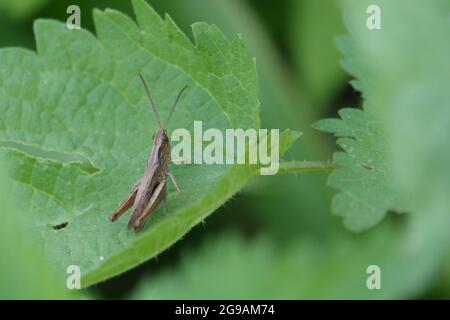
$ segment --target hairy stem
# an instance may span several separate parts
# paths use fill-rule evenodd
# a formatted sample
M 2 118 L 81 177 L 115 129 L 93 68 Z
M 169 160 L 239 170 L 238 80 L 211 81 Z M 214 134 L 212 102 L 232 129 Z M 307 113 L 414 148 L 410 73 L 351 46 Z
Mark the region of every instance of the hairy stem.
M 281 174 L 285 173 L 286 174 L 290 174 L 310 172 L 331 172 L 338 167 L 329 161 L 293 161 L 291 162 L 280 162 L 279 173 Z

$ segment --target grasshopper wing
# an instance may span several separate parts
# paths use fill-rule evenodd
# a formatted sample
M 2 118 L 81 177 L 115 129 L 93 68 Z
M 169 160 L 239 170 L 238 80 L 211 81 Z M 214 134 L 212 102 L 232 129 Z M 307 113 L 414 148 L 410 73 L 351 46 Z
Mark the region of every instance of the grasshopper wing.
M 141 230 L 149 216 L 157 207 L 161 202 L 165 200 L 166 194 L 166 179 L 162 179 L 159 183 L 154 190 L 151 196 L 144 209 L 137 214 L 134 214 L 134 211 L 130 219 L 128 224 L 128 228 L 134 228 L 134 230 L 137 234 Z

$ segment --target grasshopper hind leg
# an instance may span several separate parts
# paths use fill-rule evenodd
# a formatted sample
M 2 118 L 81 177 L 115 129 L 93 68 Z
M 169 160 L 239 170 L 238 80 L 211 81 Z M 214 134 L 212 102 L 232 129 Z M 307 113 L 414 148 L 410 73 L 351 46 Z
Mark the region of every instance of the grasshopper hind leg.
M 158 184 L 153 193 L 147 205 L 144 210 L 135 216 L 132 215 L 130 219 L 128 224 L 128 228 L 133 228 L 137 234 L 143 227 L 150 214 L 154 211 L 161 202 L 165 200 L 166 194 L 165 189 L 166 191 L 166 180 L 164 179 Z
M 109 215 L 108 219 L 112 222 L 116 221 L 118 218 L 130 208 L 131 208 L 135 200 L 137 192 L 138 189 L 141 181 L 141 179 L 139 179 L 135 184 L 132 189 L 128 195 L 113 213 Z

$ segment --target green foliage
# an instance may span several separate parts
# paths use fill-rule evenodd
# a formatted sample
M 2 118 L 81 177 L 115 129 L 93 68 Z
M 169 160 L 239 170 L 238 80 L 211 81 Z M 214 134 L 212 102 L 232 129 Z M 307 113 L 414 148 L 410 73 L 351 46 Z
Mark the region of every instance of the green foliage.
M 379 33 L 371 33 L 356 27 L 362 21 L 355 19 L 348 22 L 352 37 L 343 48 L 347 57 L 344 62 L 348 71 L 358 77 L 357 86 L 361 88 L 366 98 L 366 109 L 375 115 L 382 125 L 388 139 L 386 149 L 389 155 L 389 165 L 392 169 L 394 186 L 404 197 L 408 197 L 411 211 L 419 212 L 421 205 L 441 193 L 449 190 L 449 177 L 447 168 L 450 158 L 450 153 L 446 139 L 449 135 L 449 105 L 450 97 L 446 84 L 449 80 L 450 74 L 447 61 L 450 51 L 448 36 L 450 25 L 447 16 L 450 11 L 450 6 L 447 1 L 435 0 L 427 2 L 414 1 L 414 5 L 407 1 L 398 1 L 394 3 L 379 1 L 384 13 L 383 17 L 386 28 Z M 418 30 L 413 37 L 406 25 L 417 26 Z M 358 5 L 348 12 L 355 15 Z M 398 15 L 403 8 L 402 18 L 399 22 Z
M 370 4 L 364 1 L 357 4 L 348 1 L 346 20 L 351 36 L 339 39 L 339 45 L 344 54 L 343 66 L 357 79 L 353 83 L 356 89 L 361 90 L 365 99 L 363 111 L 349 110 L 345 109 L 340 112 L 342 120 L 324 120 L 315 125 L 318 129 L 333 133 L 339 137 L 338 143 L 345 152 L 335 154 L 335 163 L 343 167 L 331 175 L 329 182 L 333 187 L 341 191 L 334 200 L 333 209 L 335 213 L 346 217 L 346 225 L 355 230 L 361 230 L 372 226 L 382 218 L 387 210 L 392 209 L 398 211 L 416 211 L 416 206 L 411 201 L 421 195 L 410 192 L 411 186 L 420 186 L 423 181 L 413 180 L 421 171 L 419 167 L 421 156 L 411 158 L 412 152 L 419 150 L 438 161 L 442 161 L 441 170 L 445 171 L 443 164 L 448 156 L 432 142 L 433 150 L 423 150 L 435 138 L 437 144 L 442 143 L 442 135 L 448 127 L 442 119 L 448 119 L 442 113 L 446 109 L 444 99 L 435 100 L 448 90 L 438 87 L 433 77 L 441 80 L 437 83 L 444 83 L 440 77 L 448 73 L 439 69 L 445 62 L 449 49 L 442 46 L 449 23 L 434 18 L 442 5 L 442 1 L 433 1 L 426 4 L 421 3 L 413 8 L 405 2 L 389 3 L 385 1 L 376 2 L 382 9 L 382 30 L 371 31 L 363 27 L 366 17 L 358 14 Z M 417 130 L 419 125 L 424 124 L 422 108 L 428 107 L 431 98 L 436 102 L 430 112 L 438 126 L 431 135 L 429 129 Z M 412 25 L 419 25 L 424 28 L 418 35 L 424 41 L 430 42 L 421 53 L 417 52 L 417 38 L 411 37 L 403 26 L 405 21 Z M 442 59 L 431 58 L 428 47 L 439 47 L 442 54 Z M 429 31 L 438 30 L 432 40 L 426 36 L 425 25 Z M 397 183 L 401 176 L 408 181 L 401 186 Z M 402 5 L 409 8 L 405 12 L 401 12 Z M 431 26 L 441 23 L 438 29 Z M 417 135 L 417 139 L 412 139 L 412 135 Z M 397 18 L 401 14 L 402 19 Z
M 313 126 L 317 129 L 335 134 L 338 138 L 337 143 L 344 151 L 335 153 L 333 160 L 338 167 L 330 176 L 328 181 L 329 185 L 340 191 L 334 198 L 332 206 L 334 213 L 343 217 L 346 226 L 355 231 L 362 231 L 375 225 L 384 217 L 387 210 L 396 208 L 397 196 L 396 191 L 392 186 L 391 173 L 386 162 L 386 139 L 380 129 L 380 124 L 363 111 L 355 109 L 341 109 L 339 113 L 342 119 L 328 119 L 320 121 Z
M 242 37 L 250 54 L 256 57 L 260 82 L 261 122 L 263 127 L 274 128 L 301 128 L 305 133 L 305 137 L 288 151 L 284 159 L 295 160 L 325 159 L 329 156 L 326 151 L 329 145 L 320 138 L 318 132 L 308 128 L 312 118 L 318 118 L 318 115 L 313 116 L 313 110 L 318 110 L 305 99 L 304 89 L 295 80 L 292 73 L 296 68 L 287 68 L 285 59 L 278 51 L 276 39 L 272 39 L 265 28 L 262 21 L 246 1 L 234 0 L 218 0 L 205 2 L 204 0 L 191 0 L 189 6 L 182 0 L 151 0 L 152 4 L 163 13 L 166 9 L 187 32 L 190 21 L 203 21 L 214 22 L 227 34 L 242 33 Z M 325 185 L 325 175 L 316 174 L 306 175 L 300 177 L 289 175 L 278 175 L 256 180 L 251 186 L 243 190 L 243 194 L 258 193 L 253 198 L 239 198 L 242 203 L 239 216 L 246 216 L 254 211 L 257 222 L 263 224 L 266 232 L 271 232 L 282 237 L 290 237 L 304 232 L 313 233 L 318 230 L 327 230 L 330 224 L 329 211 L 329 202 L 332 190 Z M 258 12 L 261 8 L 260 1 L 253 1 L 254 6 L 258 6 Z M 282 10 L 283 2 L 277 2 L 277 9 Z M 229 216 L 225 215 L 223 223 L 230 222 Z M 270 10 L 276 5 L 272 4 L 263 8 Z
M 94 11 L 95 30 L 89 13 L 92 7 L 112 7 L 132 15 L 130 2 L 76 1 L 82 8 L 82 26 L 95 34 L 82 30 L 68 31 L 63 24 L 52 20 L 35 21 L 37 53 L 21 49 L 0 49 L 0 154 L 8 159 L 13 170 L 11 179 L 0 179 L 0 296 L 6 298 L 67 298 L 62 277 L 69 263 L 81 265 L 84 287 L 110 278 L 158 255 L 143 267 L 84 292 L 102 291 L 100 297 L 116 295 L 107 290 L 120 287 L 120 297 L 129 297 L 127 290 L 140 275 L 133 298 L 248 298 L 419 298 L 439 280 L 439 298 L 448 294 L 450 185 L 449 112 L 449 5 L 447 0 L 349 1 L 328 1 L 292 0 L 260 6 L 259 1 L 219 0 L 210 1 L 148 0 L 160 12 L 169 12 L 181 27 L 182 33 L 169 17 L 162 19 L 142 1 L 132 1 L 138 24 L 115 10 Z M 356 79 L 351 82 L 363 97 L 363 109 L 340 109 L 340 119 L 322 120 L 313 127 L 334 134 L 341 151 L 333 154 L 333 162 L 338 168 L 329 176 L 327 189 L 324 176 L 308 170 L 329 168 L 326 160 L 329 143 L 324 134 L 306 130 L 297 149 L 289 150 L 280 172 L 291 173 L 258 179 L 203 224 L 204 228 L 193 228 L 248 183 L 256 168 L 243 166 L 176 166 L 172 168 L 183 191 L 176 195 L 170 182 L 167 210 L 158 209 L 138 237 L 126 229 L 127 215 L 112 225 L 106 218 L 143 171 L 156 127 L 137 73 L 144 72 L 164 120 L 180 86 L 190 85 L 168 129 L 184 127 L 192 131 L 192 120 L 203 120 L 205 127 L 265 127 L 280 128 L 305 126 L 331 110 L 332 100 L 343 79 L 332 38 L 342 32 L 342 7 L 349 36 L 340 37 L 336 43 L 343 54 L 343 68 Z M 42 0 L 12 3 L 0 2 L 0 44 L 33 46 L 30 19 L 45 3 L 45 16 L 64 21 L 69 0 L 49 2 Z M 380 5 L 383 29 L 372 31 L 366 29 L 367 5 Z M 382 290 L 366 290 L 367 265 L 380 265 Z M 264 30 L 271 25 L 258 19 L 278 16 L 285 13 L 287 22 L 278 23 L 276 32 Z M 287 130 L 281 135 L 283 153 L 298 137 L 299 133 Z M 189 32 L 192 21 L 215 22 L 226 35 L 243 34 L 229 42 L 215 26 L 197 22 Z M 243 42 L 258 62 L 261 92 L 258 92 L 255 62 L 248 58 Z M 333 190 L 337 190 L 331 205 L 335 217 L 328 215 Z M 168 253 L 160 253 L 183 237 Z
M 334 96 L 343 84 L 345 77 L 345 73 L 339 64 L 340 56 L 334 42 L 335 36 L 343 34 L 345 31 L 341 16 L 341 10 L 337 0 L 322 1 L 310 0 L 290 0 L 292 8 L 290 11 L 291 17 L 290 21 L 291 25 L 289 29 L 290 35 L 290 45 L 294 54 L 294 58 L 299 72 L 302 76 L 303 84 L 312 99 L 315 108 L 323 108 L 330 103 Z
M 169 268 L 140 282 L 132 297 L 136 299 L 202 299 L 206 296 L 210 299 L 384 299 L 414 296 L 414 275 L 410 273 L 402 275 L 398 267 L 404 266 L 403 261 L 396 259 L 395 255 L 401 254 L 395 246 L 397 229 L 393 224 L 383 224 L 378 230 L 361 237 L 336 237 L 335 241 L 325 242 L 305 236 L 297 236 L 283 246 L 277 245 L 269 235 L 262 235 L 247 242 L 235 233 L 226 232 L 206 239 L 203 245 L 183 252 L 181 261 L 176 268 Z M 382 269 L 382 290 L 368 290 L 366 285 L 368 261 L 376 262 Z
M 2 221 L 0 225 L 0 251 L 1 255 L 0 268 L 0 299 L 59 299 L 72 297 L 65 288 L 65 280 L 61 277 L 56 276 L 51 265 L 43 258 L 42 253 L 34 243 L 34 233 L 26 228 L 26 220 L 29 216 L 28 212 L 24 213 L 23 209 L 20 206 L 20 201 L 14 197 L 15 191 L 12 187 L 11 182 L 6 173 L 6 167 L 2 159 L 0 159 L 0 192 L 0 214 Z
M 216 27 L 201 23 L 193 24 L 194 46 L 167 15 L 164 21 L 144 1 L 132 1 L 139 25 L 115 10 L 95 11 L 94 18 L 98 39 L 85 30 L 70 31 L 61 23 L 49 20 L 38 20 L 35 24 L 37 54 L 21 49 L 4 49 L 0 51 L 2 66 L 0 70 L 0 110 L 3 114 L 0 129 L 1 152 L 14 164 L 14 187 L 31 213 L 30 226 L 39 230 L 40 241 L 48 257 L 61 271 L 71 264 L 81 265 L 84 286 L 109 278 L 146 260 L 167 248 L 244 186 L 252 174 L 251 168 L 246 166 L 174 166 L 173 171 L 183 192 L 177 196 L 170 184 L 167 214 L 160 209 L 155 212 L 143 232 L 138 237 L 127 230 L 125 218 L 112 225 L 106 218 L 142 173 L 151 143 L 151 137 L 156 128 L 142 87 L 137 76 L 142 71 L 160 108 L 161 119 L 165 119 L 177 91 L 187 83 L 189 87 L 168 129 L 183 127 L 192 130 L 193 120 L 203 120 L 204 127 L 225 128 L 259 128 L 259 107 L 255 63 L 247 57 L 239 36 L 229 42 Z M 285 139 L 291 140 L 291 134 L 284 134 Z
M 48 0 L 15 0 L 17 1 L 0 0 L 0 13 L 5 13 L 14 19 L 23 19 L 31 15 L 37 11 L 50 1 Z
M 355 231 L 370 227 L 380 220 L 388 209 L 408 213 L 404 231 L 398 235 L 403 247 L 397 255 L 397 268 L 405 270 L 408 262 L 417 276 L 416 289 L 426 284 L 427 279 L 438 270 L 443 255 L 448 254 L 446 249 L 449 242 L 447 229 L 450 209 L 448 197 L 450 190 L 448 164 L 450 160 L 450 154 L 446 137 L 450 136 L 449 107 L 450 96 L 444 84 L 449 82 L 448 58 L 450 54 L 450 47 L 447 39 L 450 28 L 448 17 L 450 6 L 444 0 L 426 1 L 363 1 L 357 2 L 345 1 L 346 24 L 352 37 L 340 38 L 339 45 L 344 54 L 343 66 L 357 79 L 352 83 L 356 89 L 361 90 L 364 98 L 363 111 L 344 110 L 340 113 L 342 120 L 326 120 L 318 123 L 317 128 L 333 133 L 339 137 L 338 143 L 344 151 L 336 153 L 334 159 L 342 168 L 331 174 L 329 183 L 340 191 L 333 201 L 333 212 L 345 216 L 345 223 Z M 366 17 L 361 14 L 369 4 L 379 5 L 382 10 L 382 30 L 371 31 L 364 27 Z M 365 203 L 374 204 L 376 211 L 361 208 Z M 396 281 L 400 282 L 407 276 L 403 273 Z M 406 26 L 418 27 L 411 37 L 411 28 Z

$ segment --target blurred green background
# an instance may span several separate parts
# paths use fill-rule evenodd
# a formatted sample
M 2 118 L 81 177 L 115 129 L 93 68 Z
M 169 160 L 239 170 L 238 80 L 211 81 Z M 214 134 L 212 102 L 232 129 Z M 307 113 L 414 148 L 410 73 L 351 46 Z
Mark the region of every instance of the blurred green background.
M 85 298 L 134 298 L 138 299 L 175 298 L 283 298 L 290 299 L 313 298 L 447 298 L 449 293 L 450 278 L 445 263 L 429 272 L 408 269 L 389 248 L 400 239 L 404 216 L 390 215 L 380 224 L 369 231 L 357 234 L 348 231 L 330 211 L 331 199 L 334 193 L 326 184 L 327 174 L 310 173 L 294 176 L 265 177 L 255 181 L 164 253 L 138 267 L 115 278 L 80 292 Z M 342 20 L 342 10 L 338 1 L 330 0 L 147 0 L 161 14 L 168 13 L 190 37 L 190 23 L 201 21 L 217 24 L 229 37 L 241 32 L 250 55 L 255 56 L 259 73 L 262 127 L 297 129 L 304 132 L 303 140 L 288 154 L 287 159 L 308 160 L 330 159 L 336 148 L 333 138 L 309 128 L 311 124 L 322 118 L 335 117 L 339 108 L 360 106 L 360 95 L 348 85 L 349 77 L 340 66 L 341 56 L 334 43 L 334 37 L 346 33 Z M 95 32 L 92 20 L 92 8 L 115 8 L 133 17 L 131 5 L 128 1 L 84 0 L 73 1 L 30 0 L 12 1 L 0 0 L 0 47 L 20 46 L 35 49 L 32 25 L 35 18 L 52 18 L 63 21 L 67 19 L 66 9 L 71 3 L 81 6 L 81 26 Z M 0 229 L 0 275 L 2 284 L 11 283 L 0 288 L 0 298 L 53 298 L 80 297 L 59 288 L 60 280 L 43 277 L 39 268 L 24 269 L 28 262 L 40 260 L 26 254 L 30 241 L 26 233 L 14 232 L 2 222 Z M 382 290 L 368 290 L 366 286 L 366 268 L 374 263 L 386 271 Z M 13 250 L 7 245 L 12 233 L 26 244 L 23 250 Z M 2 211 L 14 214 L 14 199 L 2 199 Z M 23 288 L 12 292 L 18 279 L 23 279 Z

